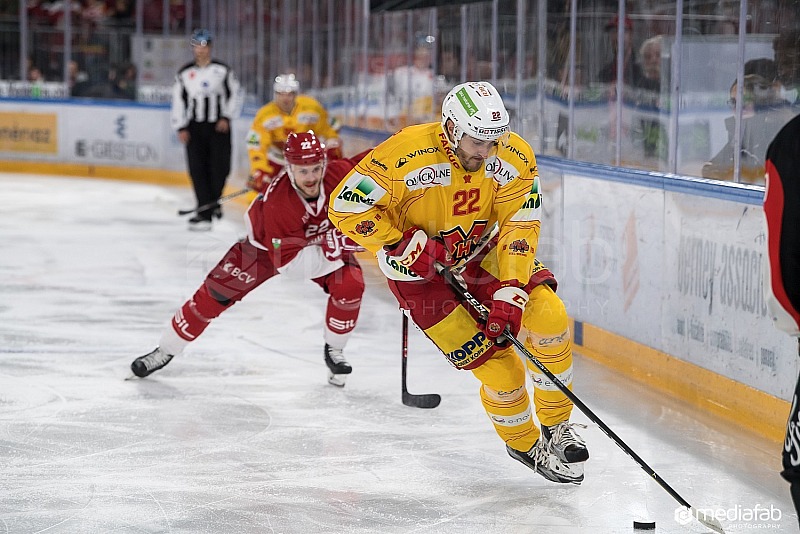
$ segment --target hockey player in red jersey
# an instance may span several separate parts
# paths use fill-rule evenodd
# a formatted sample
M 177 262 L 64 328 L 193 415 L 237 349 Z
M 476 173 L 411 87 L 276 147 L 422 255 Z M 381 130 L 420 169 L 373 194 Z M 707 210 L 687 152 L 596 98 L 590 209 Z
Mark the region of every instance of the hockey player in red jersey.
M 287 163 L 284 171 L 272 182 L 266 192 L 255 199 L 244 216 L 249 235 L 232 246 L 191 298 L 180 307 L 163 333 L 158 346 L 151 352 L 134 360 L 130 367 L 135 376 L 144 377 L 165 366 L 201 334 L 213 319 L 276 274 L 296 273 L 314 281 L 329 295 L 324 330 L 324 358 L 329 370 L 329 383 L 344 387 L 346 375 L 353 370 L 344 357 L 343 350 L 358 318 L 364 286 L 361 268 L 352 253 L 360 248 L 339 232 L 328 220 L 328 195 L 357 163 L 359 158 L 334 160 L 328 164 L 324 146 L 312 131 L 289 135 L 283 152 Z
M 794 337 L 800 337 L 800 236 L 800 115 L 786 124 L 773 140 L 766 153 L 766 189 L 763 203 L 767 228 L 768 267 L 766 271 L 765 296 L 767 307 L 776 327 Z M 781 474 L 790 484 L 790 491 L 796 511 L 800 514 L 800 379 L 797 380 L 786 430 L 782 458 L 783 470 Z

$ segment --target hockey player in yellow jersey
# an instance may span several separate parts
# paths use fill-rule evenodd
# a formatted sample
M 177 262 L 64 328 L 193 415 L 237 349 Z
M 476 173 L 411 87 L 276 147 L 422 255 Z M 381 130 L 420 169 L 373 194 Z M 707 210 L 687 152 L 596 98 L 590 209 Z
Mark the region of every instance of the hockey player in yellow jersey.
M 498 338 L 507 326 L 525 342 L 527 348 L 567 386 L 572 384 L 572 349 L 566 309 L 555 292 L 556 282 L 551 272 L 535 259 L 540 230 L 541 202 L 539 177 L 533 150 L 525 140 L 508 130 L 509 116 L 496 89 L 489 82 L 471 82 L 455 86 L 443 100 L 442 121 L 404 128 L 368 153 L 330 195 L 329 218 L 343 233 L 374 253 L 400 305 L 457 369 L 470 370 L 481 383 L 479 396 L 497 434 L 504 440 L 509 455 L 554 482 L 579 484 L 583 479 L 583 464 L 588 458 L 587 446 L 569 421 L 573 403 L 537 369 L 530 364 L 536 414 L 541 425 L 541 432 L 534 422 L 523 363 L 512 347 Z M 463 266 L 461 274 L 469 292 L 491 309 L 485 322 L 469 306 L 459 300 L 437 271 L 437 267 Z M 498 236 L 480 250 L 478 244 L 496 223 L 499 227 Z
M 246 141 L 250 163 L 250 179 L 247 184 L 256 191 L 263 192 L 268 184 L 278 175 L 285 165 L 283 153 L 286 140 L 290 134 L 312 131 L 323 141 L 327 151 L 328 160 L 342 158 L 341 142 L 336 128 L 329 118 L 327 111 L 320 102 L 308 95 L 299 94 L 300 85 L 294 74 L 281 74 L 275 78 L 273 86 L 274 99 L 260 108 L 257 112 L 247 136 Z

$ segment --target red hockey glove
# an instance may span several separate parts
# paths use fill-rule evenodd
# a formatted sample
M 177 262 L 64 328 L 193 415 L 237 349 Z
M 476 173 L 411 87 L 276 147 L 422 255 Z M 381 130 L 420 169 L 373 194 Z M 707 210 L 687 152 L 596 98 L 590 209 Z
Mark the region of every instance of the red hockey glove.
M 490 311 L 483 330 L 491 340 L 497 342 L 507 325 L 514 337 L 520 332 L 523 312 L 528 300 L 528 293 L 516 286 L 516 282 L 503 282 L 500 288 L 494 293 Z
M 334 228 L 326 232 L 324 240 L 320 243 L 323 253 L 328 260 L 333 261 L 341 258 L 344 253 L 360 252 L 365 249 L 339 231 L 340 230 Z
M 268 186 L 271 181 L 271 177 L 265 172 L 261 170 L 255 170 L 249 178 L 247 183 L 247 187 L 258 193 L 264 193 Z
M 417 275 L 428 280 L 432 279 L 438 274 L 436 268 L 437 263 L 445 266 L 449 266 L 451 259 L 444 246 L 440 241 L 428 237 L 424 231 L 416 227 L 412 227 L 405 232 L 402 239 L 397 243 L 385 247 L 386 255 L 396 259 L 398 263 L 412 271 Z

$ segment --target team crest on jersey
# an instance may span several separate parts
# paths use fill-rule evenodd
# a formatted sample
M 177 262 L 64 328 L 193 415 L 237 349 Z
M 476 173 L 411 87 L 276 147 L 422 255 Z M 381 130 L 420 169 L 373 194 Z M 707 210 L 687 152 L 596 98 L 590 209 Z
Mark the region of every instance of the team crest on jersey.
M 518 222 L 532 221 L 541 219 L 542 201 L 541 195 L 539 191 L 540 187 L 539 177 L 535 176 L 531 190 L 525 197 L 523 204 L 519 210 L 512 216 L 511 221 Z
M 416 169 L 405 176 L 404 181 L 409 191 L 412 191 L 437 186 L 447 186 L 451 184 L 451 167 L 449 163 L 432 164 Z
M 335 211 L 351 213 L 362 213 L 370 209 L 374 204 L 378 200 L 386 194 L 386 190 L 381 187 L 370 177 L 355 171 L 343 185 L 341 190 L 334 200 L 333 208 Z
M 486 174 L 492 177 L 500 186 L 504 186 L 520 175 L 519 171 L 510 163 L 495 155 L 487 158 L 485 162 Z
M 371 220 L 365 220 L 358 223 L 355 227 L 355 232 L 359 234 L 364 236 L 368 236 L 372 234 L 375 230 L 375 223 Z
M 453 263 L 457 263 L 461 260 L 469 255 L 480 240 L 489 222 L 485 220 L 475 220 L 469 231 L 465 232 L 459 225 L 451 229 L 440 234 L 447 250 L 451 255 Z
M 512 253 L 519 254 L 526 254 L 530 250 L 530 246 L 525 239 L 519 239 L 514 241 L 509 245 L 509 249 Z

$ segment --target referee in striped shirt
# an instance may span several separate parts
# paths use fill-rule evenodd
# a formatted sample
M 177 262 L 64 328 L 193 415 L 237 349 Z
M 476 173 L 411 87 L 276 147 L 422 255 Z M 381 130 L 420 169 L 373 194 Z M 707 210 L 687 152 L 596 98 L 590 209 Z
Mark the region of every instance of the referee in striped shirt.
M 179 141 L 186 146 L 187 161 L 198 207 L 217 202 L 221 196 L 228 175 L 231 169 L 231 120 L 237 118 L 241 112 L 242 98 L 239 83 L 230 67 L 211 58 L 212 36 L 207 29 L 194 30 L 191 40 L 194 61 L 184 66 L 178 71 L 173 90 L 171 116 L 172 127 L 177 130 Z M 189 220 L 189 228 L 193 230 L 210 230 L 213 217 L 221 218 L 221 208 L 217 206 L 199 212 Z

